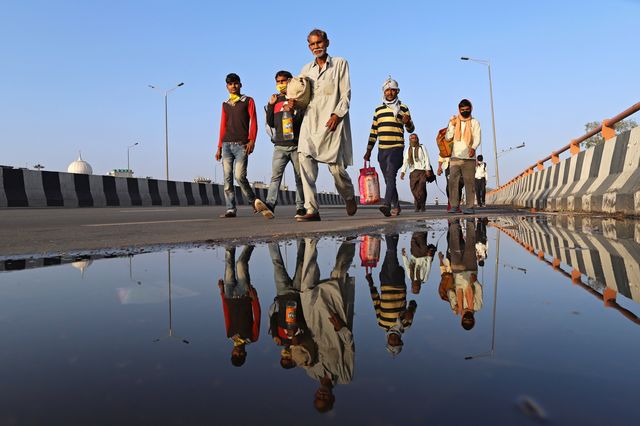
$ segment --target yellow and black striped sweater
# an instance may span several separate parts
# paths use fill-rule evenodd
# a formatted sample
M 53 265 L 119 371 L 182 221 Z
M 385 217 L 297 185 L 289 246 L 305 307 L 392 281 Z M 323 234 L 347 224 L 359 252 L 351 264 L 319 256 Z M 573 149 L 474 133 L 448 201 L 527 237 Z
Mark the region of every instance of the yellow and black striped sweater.
M 388 330 L 396 324 L 398 319 L 406 309 L 407 303 L 407 293 L 405 285 L 398 285 L 380 284 L 380 294 L 374 286 L 370 286 L 370 291 L 372 300 L 379 326 L 386 330 Z M 411 326 L 409 322 L 405 327 Z
M 377 139 L 379 142 L 379 149 L 385 149 L 399 147 L 404 149 L 404 131 L 406 126 L 407 132 L 411 133 L 415 131 L 415 127 L 412 120 L 405 126 L 402 121 L 403 115 L 411 116 L 409 109 L 405 104 L 401 104 L 400 108 L 400 112 L 396 118 L 393 111 L 383 103 L 381 106 L 377 107 L 374 113 L 367 149 L 372 151 Z

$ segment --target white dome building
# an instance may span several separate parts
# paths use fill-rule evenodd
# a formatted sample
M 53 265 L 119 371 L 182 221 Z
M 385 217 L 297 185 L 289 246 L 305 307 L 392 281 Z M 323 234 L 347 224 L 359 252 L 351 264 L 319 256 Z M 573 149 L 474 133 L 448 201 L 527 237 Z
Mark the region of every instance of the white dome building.
M 68 173 L 92 175 L 93 173 L 92 168 L 90 164 L 82 159 L 80 153 L 77 160 L 69 164 L 67 171 Z
M 89 259 L 86 259 L 77 261 L 71 263 L 72 266 L 77 269 L 81 272 L 81 275 L 83 278 L 85 270 L 93 263 L 93 260 Z

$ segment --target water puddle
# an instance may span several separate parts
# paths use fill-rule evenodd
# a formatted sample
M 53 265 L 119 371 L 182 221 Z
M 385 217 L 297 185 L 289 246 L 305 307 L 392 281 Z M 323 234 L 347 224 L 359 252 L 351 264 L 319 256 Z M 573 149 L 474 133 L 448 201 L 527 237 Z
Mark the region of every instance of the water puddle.
M 640 346 L 640 227 L 636 223 L 561 217 L 508 218 L 418 222 L 409 230 L 344 237 L 307 238 L 234 246 L 185 248 L 121 257 L 61 257 L 0 261 L 0 326 L 4 334 L 0 346 L 0 424 L 163 424 L 326 424 L 542 424 L 630 424 L 640 414 L 634 391 L 640 372 L 637 356 Z

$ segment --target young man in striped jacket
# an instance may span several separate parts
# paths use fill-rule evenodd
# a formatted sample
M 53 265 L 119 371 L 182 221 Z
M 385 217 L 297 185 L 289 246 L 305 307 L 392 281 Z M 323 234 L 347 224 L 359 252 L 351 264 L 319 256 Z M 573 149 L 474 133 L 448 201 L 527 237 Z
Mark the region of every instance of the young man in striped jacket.
M 399 100 L 398 95 L 400 90 L 397 82 L 389 77 L 383 85 L 383 103 L 375 110 L 366 152 L 364 156 L 364 161 L 370 161 L 371 153 L 377 140 L 379 141 L 378 150 L 378 159 L 385 182 L 386 188 L 383 203 L 379 210 L 386 216 L 398 215 L 401 210 L 396 185 L 396 176 L 403 163 L 404 141 L 404 130 L 412 134 L 415 130 L 408 107 Z

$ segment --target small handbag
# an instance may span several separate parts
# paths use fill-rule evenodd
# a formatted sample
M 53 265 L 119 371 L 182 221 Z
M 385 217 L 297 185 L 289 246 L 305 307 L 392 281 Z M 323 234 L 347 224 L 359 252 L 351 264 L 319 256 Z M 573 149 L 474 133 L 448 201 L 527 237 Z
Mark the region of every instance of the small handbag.
M 426 176 L 426 181 L 427 183 L 431 183 L 435 181 L 436 180 L 436 176 L 431 165 L 429 166 L 430 168 L 431 174 L 429 175 L 428 173 Z

